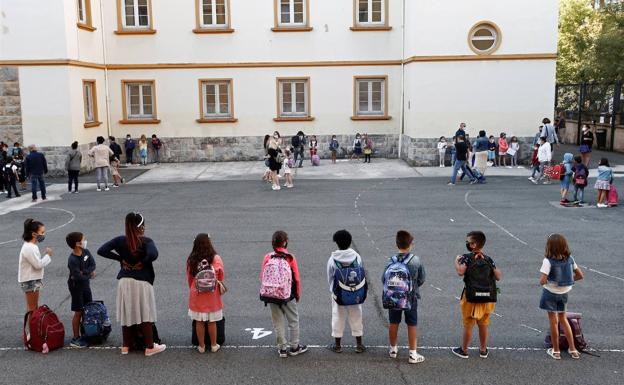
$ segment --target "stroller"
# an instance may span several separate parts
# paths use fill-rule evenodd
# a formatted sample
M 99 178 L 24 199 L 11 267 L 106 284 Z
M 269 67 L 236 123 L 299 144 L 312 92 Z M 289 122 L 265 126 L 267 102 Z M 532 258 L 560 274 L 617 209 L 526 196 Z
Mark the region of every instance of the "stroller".
M 473 183 L 484 184 L 486 183 L 486 177 L 476 168 L 472 168 L 468 163 L 465 165 L 465 169 L 469 176 L 474 181 L 476 181 Z M 459 180 L 463 180 L 463 178 L 467 175 L 463 173 Z

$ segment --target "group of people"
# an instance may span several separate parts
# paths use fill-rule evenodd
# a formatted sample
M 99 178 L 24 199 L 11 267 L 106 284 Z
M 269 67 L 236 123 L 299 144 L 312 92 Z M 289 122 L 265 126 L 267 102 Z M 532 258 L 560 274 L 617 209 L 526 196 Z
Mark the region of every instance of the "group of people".
M 26 191 L 26 172 L 24 152 L 19 142 L 15 142 L 13 147 L 9 148 L 7 143 L 0 142 L 0 194 L 7 194 L 7 198 L 20 197 L 21 195 L 17 188 L 17 184 L 20 183 L 20 191 Z
M 125 234 L 114 238 L 101 246 L 96 253 L 102 257 L 120 262 L 120 269 L 117 276 L 116 320 L 122 327 L 122 341 L 121 354 L 128 354 L 134 334 L 133 327 L 142 330 L 146 357 L 165 351 L 167 346 L 154 342 L 153 332 L 157 314 L 153 285 L 155 280 L 154 264 L 159 255 L 155 242 L 145 235 L 146 222 L 143 215 L 132 212 L 125 217 Z M 306 352 L 308 347 L 300 342 L 298 305 L 303 293 L 297 259 L 288 249 L 289 237 L 285 231 L 276 231 L 271 239 L 272 250 L 263 257 L 260 276 L 260 300 L 268 304 L 275 333 L 279 357 L 297 356 Z M 423 260 L 413 253 L 414 238 L 408 231 L 400 230 L 395 236 L 396 250 L 388 260 L 381 275 L 382 305 L 387 311 L 389 327 L 389 357 L 396 358 L 398 354 L 397 334 L 402 321 L 406 322 L 409 344 L 409 363 L 420 363 L 425 359 L 417 350 L 418 305 L 421 298 L 420 287 L 424 284 L 426 276 Z M 457 357 L 467 358 L 474 325 L 479 328 L 479 357 L 488 358 L 488 329 L 497 299 L 497 283 L 502 277 L 501 271 L 484 251 L 486 236 L 482 231 L 471 231 L 466 235 L 465 246 L 468 252 L 454 258 L 454 269 L 465 283 L 460 300 L 463 330 L 460 346 L 451 350 Z M 369 273 L 362 258 L 352 247 L 352 236 L 347 230 L 339 230 L 332 237 L 338 248 L 331 253 L 327 261 L 328 300 L 331 304 L 331 334 L 334 340 L 327 348 L 335 353 L 343 352 L 342 339 L 347 321 L 356 340 L 355 352 L 361 353 L 365 351 L 362 307 L 367 295 Z M 202 233 L 196 236 L 185 265 L 188 291 L 188 316 L 195 321 L 199 354 L 209 349 L 205 344 L 206 332 L 210 337 L 210 352 L 218 352 L 216 322 L 223 320 L 223 296 L 227 290 L 224 283 L 224 262 L 215 249 L 209 235 Z M 543 287 L 539 307 L 548 313 L 553 345 L 547 352 L 550 357 L 560 360 L 559 327 L 561 323 L 569 345 L 569 354 L 576 359 L 580 358 L 565 314 L 568 295 L 575 281 L 582 279 L 584 275 L 572 257 L 565 236 L 553 233 L 547 240 L 539 280 Z M 87 239 L 83 233 L 73 232 L 67 235 L 66 242 L 71 251 L 68 260 L 68 285 L 73 313 L 71 347 L 84 347 L 88 343 L 80 336 L 80 323 L 84 306 L 93 300 L 89 280 L 95 277 L 96 263 L 87 246 Z M 18 281 L 25 295 L 27 311 L 31 312 L 37 308 L 44 277 L 44 270 L 52 261 L 53 251 L 48 247 L 41 256 L 40 247 L 46 236 L 45 224 L 28 218 L 24 223 L 23 244 L 19 257 Z

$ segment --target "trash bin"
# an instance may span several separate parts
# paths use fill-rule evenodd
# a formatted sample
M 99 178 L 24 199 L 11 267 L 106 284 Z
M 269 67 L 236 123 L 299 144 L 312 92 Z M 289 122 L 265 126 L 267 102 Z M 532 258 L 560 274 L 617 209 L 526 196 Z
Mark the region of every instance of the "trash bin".
M 607 140 L 607 130 L 605 129 L 598 129 L 600 130 L 596 130 L 596 134 L 597 146 L 600 149 L 604 149 L 606 148 Z

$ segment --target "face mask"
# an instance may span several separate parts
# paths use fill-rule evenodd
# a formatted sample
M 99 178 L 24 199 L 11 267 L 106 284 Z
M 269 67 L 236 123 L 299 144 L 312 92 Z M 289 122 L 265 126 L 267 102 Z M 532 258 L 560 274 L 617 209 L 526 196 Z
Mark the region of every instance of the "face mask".
M 82 249 L 86 249 L 87 247 L 87 240 L 82 240 L 81 243 L 81 247 Z
M 272 136 L 275 138 L 273 139 L 277 139 L 276 140 L 280 138 L 276 135 Z
M 45 239 L 45 235 L 41 235 L 37 234 L 36 237 L 38 243 L 40 243 L 44 241 Z
M 466 249 L 471 252 L 473 251 L 473 250 L 469 242 L 466 242 L 465 245 L 466 245 Z

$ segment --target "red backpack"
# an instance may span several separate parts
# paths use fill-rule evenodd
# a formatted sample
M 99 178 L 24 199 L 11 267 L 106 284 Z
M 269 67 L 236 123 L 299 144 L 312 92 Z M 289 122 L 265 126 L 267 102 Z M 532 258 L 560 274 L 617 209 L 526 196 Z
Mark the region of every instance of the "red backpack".
M 23 339 L 25 347 L 29 350 L 40 352 L 45 354 L 49 352 L 63 347 L 65 334 L 64 326 L 55 313 L 46 305 L 42 305 L 35 310 L 27 313 L 24 318 Z
M 549 179 L 558 180 L 563 180 L 563 176 L 565 175 L 565 167 L 563 163 L 554 166 L 550 168 L 550 172 L 548 176 L 551 178 Z

